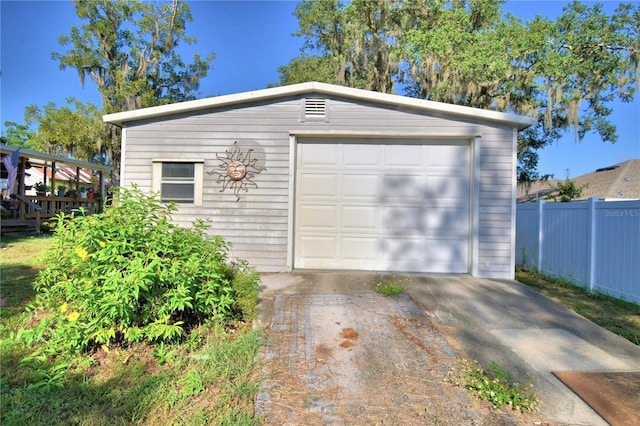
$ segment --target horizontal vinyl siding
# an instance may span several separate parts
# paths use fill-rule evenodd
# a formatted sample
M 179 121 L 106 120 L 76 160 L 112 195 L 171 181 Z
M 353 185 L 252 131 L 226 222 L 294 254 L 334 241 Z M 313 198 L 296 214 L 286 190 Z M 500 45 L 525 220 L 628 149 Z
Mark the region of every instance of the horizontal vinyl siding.
M 202 207 L 182 206 L 173 219 L 182 226 L 188 226 L 196 219 L 211 219 L 212 233 L 221 235 L 232 244 L 231 256 L 246 259 L 262 272 L 285 271 L 287 267 L 288 222 L 290 183 L 289 134 L 298 131 L 372 132 L 429 135 L 432 140 L 439 133 L 447 135 L 481 135 L 480 170 L 475 170 L 475 176 L 480 178 L 479 211 L 479 259 L 471 261 L 477 262 L 480 276 L 492 278 L 511 278 L 513 272 L 509 271 L 511 246 L 512 170 L 512 128 L 423 115 L 415 112 L 348 100 L 330 99 L 328 103 L 329 122 L 319 121 L 300 122 L 301 100 L 296 97 L 266 103 L 250 103 L 197 114 L 168 117 L 130 125 L 127 130 L 124 185 L 138 184 L 144 192 L 151 189 L 151 159 L 204 159 L 204 178 L 203 203 Z M 258 165 L 267 169 L 253 178 L 258 188 L 249 186 L 247 193 L 240 192 L 240 201 L 228 190 L 222 193 L 216 175 L 206 174 L 219 164 L 215 154 L 222 155 L 226 149 L 232 150 L 236 140 L 243 153 L 249 148 L 254 148 L 253 158 L 258 158 Z M 393 141 L 393 136 L 384 137 Z
M 126 170 L 127 174 L 125 184 L 137 183 L 143 191 L 149 191 L 151 183 L 151 159 L 204 159 L 204 169 L 203 205 L 199 207 L 181 205 L 173 221 L 182 226 L 189 226 L 197 219 L 208 220 L 211 234 L 220 235 L 231 244 L 229 256 L 233 259 L 246 259 L 261 271 L 284 271 L 287 267 L 286 255 L 287 251 L 289 195 L 289 151 L 288 130 L 292 123 L 297 122 L 298 108 L 286 103 L 254 106 L 243 109 L 227 109 L 219 112 L 172 118 L 130 127 L 127 132 Z M 220 161 L 216 155 L 225 158 L 225 149 L 233 153 L 235 140 L 244 155 L 248 149 L 254 149 L 250 158 L 258 160 L 257 166 L 267 168 L 260 173 L 253 173 L 257 188 L 248 184 L 248 192 L 239 191 L 239 202 L 231 189 L 220 192 L 222 184 L 217 182 L 218 175 L 207 173 L 219 169 Z
M 512 129 L 501 127 L 494 127 L 482 133 L 482 147 L 480 155 L 480 200 L 479 223 L 479 250 L 478 269 L 480 277 L 514 279 L 514 272 L 511 257 L 514 249 L 513 242 L 514 225 L 512 221 L 513 207 L 513 186 L 514 182 L 513 169 L 513 133 Z

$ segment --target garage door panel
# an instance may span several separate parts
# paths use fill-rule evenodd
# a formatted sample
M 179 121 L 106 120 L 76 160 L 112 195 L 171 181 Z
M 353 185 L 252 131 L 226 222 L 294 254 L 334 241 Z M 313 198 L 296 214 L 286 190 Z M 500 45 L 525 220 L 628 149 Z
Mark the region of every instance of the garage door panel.
M 424 168 L 425 151 L 423 145 L 386 145 L 384 155 L 384 165 L 390 167 L 399 167 L 403 169 L 419 168 L 420 169 Z
M 298 157 L 299 165 L 304 168 L 321 167 L 335 167 L 339 162 L 339 146 L 335 144 L 309 144 L 300 152 Z
M 463 274 L 468 272 L 468 268 L 467 264 L 460 260 L 446 261 L 441 261 L 433 259 L 428 259 L 429 268 L 429 272 L 434 273 L 445 273 L 449 274 L 453 273 L 458 274 Z
M 383 212 L 383 223 L 382 227 L 384 235 L 391 234 L 423 234 L 425 230 L 422 219 L 423 211 L 420 207 L 409 207 L 393 206 L 391 207 L 384 207 Z
M 380 190 L 381 177 L 373 174 L 343 174 L 342 179 L 342 196 L 346 199 L 359 199 L 364 198 L 373 199 L 377 198 Z
M 334 261 L 336 257 L 336 244 L 337 240 L 336 237 L 324 236 L 315 236 L 310 235 L 306 236 L 300 237 L 298 250 L 299 249 L 302 256 L 306 261 L 313 260 Z
M 447 239 L 429 239 L 426 244 L 425 254 L 428 261 L 434 268 L 434 272 L 453 272 L 462 273 L 467 272 L 468 266 L 468 242 L 466 245 L 464 241 Z
M 425 143 L 381 140 L 378 144 L 360 140 L 353 143 L 315 143 L 309 141 L 298 144 L 298 160 L 296 176 L 294 247 L 294 267 L 301 268 L 458 273 L 469 273 L 470 223 L 470 150 L 468 142 L 442 141 L 431 144 Z
M 420 195 L 423 191 L 425 183 L 425 177 L 420 174 L 407 174 L 403 175 L 393 174 L 388 174 L 383 177 L 383 189 L 384 199 L 387 200 L 404 199 L 416 201 L 416 198 L 420 199 Z
M 443 237 L 439 238 L 431 237 L 425 240 L 425 249 L 426 257 L 431 260 L 438 260 L 455 261 L 458 259 L 464 259 L 467 257 L 468 249 L 465 240 L 449 237 Z
M 431 198 L 452 199 L 462 199 L 468 202 L 469 186 L 469 179 L 465 176 L 458 176 L 444 175 L 442 176 L 429 176 L 427 179 L 426 186 L 427 196 Z
M 351 167 L 367 167 L 378 166 L 380 163 L 381 151 L 379 145 L 352 144 L 350 145 L 344 145 L 343 154 L 343 160 L 342 165 L 348 168 Z
M 298 219 L 301 230 L 315 230 L 322 229 L 334 232 L 338 231 L 338 222 L 337 207 L 335 206 L 319 205 L 306 205 L 300 207 L 300 210 Z
M 366 232 L 377 231 L 379 227 L 379 209 L 374 206 L 342 206 L 341 229 L 347 232 L 362 231 Z
M 386 237 L 383 241 L 383 247 L 384 259 L 387 264 L 391 265 L 399 263 L 407 263 L 424 262 L 424 240 L 421 238 L 414 238 L 408 237 L 404 238 L 392 237 Z
M 469 212 L 467 208 L 447 207 L 431 207 L 424 211 L 423 217 L 424 221 L 424 227 L 429 234 L 433 234 L 442 233 L 454 235 L 468 235 L 470 226 L 469 219 Z
M 337 174 L 328 174 L 306 173 L 301 175 L 299 184 L 303 191 L 301 195 L 305 197 L 334 197 L 338 196 L 339 178 Z
M 340 245 L 343 254 L 342 259 L 349 262 L 351 266 L 357 262 L 367 262 L 374 263 L 378 260 L 379 247 L 377 238 L 347 237 L 341 238 Z
M 433 145 L 429 146 L 427 166 L 430 170 L 443 169 L 468 169 L 470 163 L 469 150 L 468 144 L 464 144 L 449 145 Z

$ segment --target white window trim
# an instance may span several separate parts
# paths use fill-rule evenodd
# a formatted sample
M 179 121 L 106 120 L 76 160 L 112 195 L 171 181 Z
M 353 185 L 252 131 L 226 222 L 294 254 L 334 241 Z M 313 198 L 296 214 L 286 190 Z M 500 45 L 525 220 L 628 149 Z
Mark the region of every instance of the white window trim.
M 160 194 L 162 177 L 162 163 L 194 163 L 194 199 L 193 206 L 202 206 L 203 202 L 204 170 L 204 159 L 186 159 L 162 158 L 160 159 L 152 159 L 153 166 L 152 173 L 152 191 Z

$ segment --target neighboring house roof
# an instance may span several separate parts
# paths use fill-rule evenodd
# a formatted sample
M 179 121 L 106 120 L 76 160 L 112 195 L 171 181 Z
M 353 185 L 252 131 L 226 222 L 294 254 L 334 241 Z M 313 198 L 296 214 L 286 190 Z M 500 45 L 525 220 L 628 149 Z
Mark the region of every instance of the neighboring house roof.
M 56 188 L 63 186 L 73 190 L 76 180 L 76 169 L 69 167 L 56 167 L 56 172 L 55 176 L 56 184 Z M 39 166 L 33 166 L 26 170 L 25 183 L 26 188 L 33 187 L 36 183 L 45 181 L 43 167 Z M 81 185 L 88 186 L 97 181 L 98 177 L 93 177 L 92 173 L 84 169 L 79 169 L 78 180 Z M 51 169 L 49 166 L 46 170 L 46 177 L 47 184 L 51 185 Z M 26 195 L 32 195 L 36 194 L 34 188 L 25 190 Z
M 75 183 L 76 179 L 76 169 L 69 167 L 56 167 L 55 179 L 58 185 L 62 184 Z M 43 167 L 35 166 L 25 171 L 27 174 L 26 185 L 33 184 L 44 181 L 44 176 Z M 90 184 L 92 181 L 93 174 L 89 171 L 85 169 L 79 169 L 79 173 L 77 174 L 79 183 Z M 51 179 L 51 169 L 49 166 L 46 170 L 46 178 L 49 183 Z
M 587 199 L 593 197 L 610 200 L 640 199 L 640 159 L 632 159 L 608 167 L 604 167 L 592 172 L 571 179 L 575 184 L 577 188 L 584 187 L 580 199 Z M 557 183 L 564 180 L 551 180 L 544 182 L 535 182 L 528 188 L 523 185 L 518 185 L 517 202 L 533 202 L 546 199 L 558 192 L 553 189 Z
M 394 107 L 406 107 L 420 110 L 437 115 L 459 116 L 461 118 L 495 122 L 512 126 L 521 130 L 535 124 L 537 120 L 534 118 L 498 112 L 395 95 L 317 82 L 302 83 L 241 93 L 208 98 L 110 114 L 103 116 L 103 121 L 121 126 L 128 122 L 162 117 L 177 114 L 200 111 L 219 107 L 252 102 L 262 101 L 289 96 L 311 94 L 330 95 L 390 105 Z

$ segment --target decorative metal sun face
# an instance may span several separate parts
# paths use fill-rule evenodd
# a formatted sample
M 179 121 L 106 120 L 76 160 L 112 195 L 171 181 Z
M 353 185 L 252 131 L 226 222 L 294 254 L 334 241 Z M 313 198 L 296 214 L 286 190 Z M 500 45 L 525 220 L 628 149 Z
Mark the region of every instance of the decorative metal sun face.
M 236 201 L 240 200 L 240 191 L 247 192 L 249 185 L 257 188 L 257 184 L 252 179 L 258 174 L 267 169 L 266 168 L 257 166 L 257 159 L 251 157 L 253 149 L 249 149 L 243 153 L 235 140 L 233 150 L 226 150 L 224 155 L 216 154 L 216 158 L 220 161 L 218 168 L 206 173 L 213 175 L 217 175 L 217 182 L 222 184 L 222 188 L 219 192 L 223 192 L 227 189 L 231 189 L 236 197 Z

